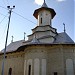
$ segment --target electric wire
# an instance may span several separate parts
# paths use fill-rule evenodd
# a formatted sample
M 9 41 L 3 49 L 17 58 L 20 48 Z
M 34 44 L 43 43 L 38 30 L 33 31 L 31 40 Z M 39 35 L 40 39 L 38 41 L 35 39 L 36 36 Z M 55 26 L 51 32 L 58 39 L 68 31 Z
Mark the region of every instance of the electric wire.
M 6 14 L 2 20 L 1 19 L 0 24 L 2 23 L 7 16 L 9 14 Z
M 3 0 L 4 5 L 7 5 L 5 6 L 9 5 L 9 1 L 7 0 Z
M 1 13 L 0 14 L 0 15 L 5 16 L 7 16 Z
M 19 16 L 28 21 L 34 24 L 37 24 L 32 21 L 19 14 L 15 12 L 12 12 Z
M 12 12 L 19 16 L 28 21 L 34 24 L 37 24 L 32 21 L 19 14 L 15 12 Z M 8 9 L 2 6 L 0 6 L 0 7 L 5 9 L 8 10 Z
M 2 8 L 7 10 L 8 9 L 2 6 L 0 6 Z
M 2 34 L 0 37 L 1 40 L 4 35 L 7 28 L 7 23 Z
M 6 5 L 5 1 L 3 0 L 4 5 Z
M 9 1 L 7 0 L 6 0 L 8 5 L 9 5 Z
M 7 23 L 2 34 L 0 37 L 0 40 L 2 38 L 6 30 L 7 26 Z M 2 23 L 7 16 L 7 13 L 5 17 L 4 15 L 4 18 L 0 21 L 0 25 Z
M 32 21 L 19 14 L 15 12 L 12 13 L 14 13 L 20 17 L 34 24 L 37 24 Z M 7 15 L 8 14 L 4 15 L 0 13 L 0 14 L 4 16 L 4 18 L 0 21 L 0 25 L 2 23 L 7 16 Z M 6 28 L 5 26 L 5 29 L 0 39 L 2 38 L 5 32 Z M 2 6 L 0 6 L 2 8 L 8 10 L 8 9 Z

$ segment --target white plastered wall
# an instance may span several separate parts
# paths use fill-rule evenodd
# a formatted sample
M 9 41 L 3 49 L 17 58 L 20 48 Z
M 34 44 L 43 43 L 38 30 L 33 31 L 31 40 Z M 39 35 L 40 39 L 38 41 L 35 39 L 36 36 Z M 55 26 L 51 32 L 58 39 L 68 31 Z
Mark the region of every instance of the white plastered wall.
M 74 75 L 74 71 L 73 64 L 73 60 L 71 59 L 67 59 L 66 62 L 66 75 Z
M 40 75 L 40 61 L 37 57 L 35 60 L 34 58 L 34 75 Z
M 46 59 L 42 59 L 42 73 L 41 71 L 42 74 L 40 75 L 46 75 Z
M 44 10 L 40 12 L 39 11 L 38 18 L 38 26 L 47 25 L 51 25 L 51 13 L 49 11 L 45 10 Z M 42 24 L 41 21 L 41 17 L 42 19 Z

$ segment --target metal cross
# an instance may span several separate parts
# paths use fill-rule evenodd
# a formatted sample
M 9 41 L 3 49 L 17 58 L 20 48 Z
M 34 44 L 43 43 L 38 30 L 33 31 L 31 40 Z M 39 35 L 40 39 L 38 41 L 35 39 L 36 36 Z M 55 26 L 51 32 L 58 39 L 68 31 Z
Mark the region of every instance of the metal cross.
M 12 38 L 11 42 L 13 42 L 13 37 L 14 39 L 13 35 Z
M 44 0 L 44 4 L 45 2 L 45 0 Z
M 24 42 L 25 40 L 25 35 L 26 33 L 24 31 Z
M 66 32 L 65 25 L 65 23 L 63 23 L 64 27 L 64 32 Z

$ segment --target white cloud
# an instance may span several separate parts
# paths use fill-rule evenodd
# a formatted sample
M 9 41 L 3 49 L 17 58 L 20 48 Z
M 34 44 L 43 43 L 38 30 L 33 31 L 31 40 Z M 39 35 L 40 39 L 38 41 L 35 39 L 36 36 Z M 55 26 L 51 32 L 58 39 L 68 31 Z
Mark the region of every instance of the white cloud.
M 39 5 L 42 5 L 44 1 L 45 0 L 35 0 L 35 3 Z
M 62 2 L 67 0 L 57 0 L 55 1 Z

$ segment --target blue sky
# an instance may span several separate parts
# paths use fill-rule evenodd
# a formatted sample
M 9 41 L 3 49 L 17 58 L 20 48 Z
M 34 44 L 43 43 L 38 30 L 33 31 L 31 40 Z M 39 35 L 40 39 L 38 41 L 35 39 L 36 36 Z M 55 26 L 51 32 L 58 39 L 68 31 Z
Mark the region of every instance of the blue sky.
M 7 6 L 10 5 L 12 7 L 14 5 L 16 6 L 15 9 L 13 9 L 11 20 L 8 39 L 8 44 L 11 43 L 11 38 L 12 40 L 11 36 L 13 35 L 14 37 L 14 41 L 23 40 L 24 34 L 25 31 L 26 35 L 26 36 L 32 33 L 31 29 L 32 29 L 37 25 L 37 21 L 34 17 L 33 14 L 34 10 L 42 6 L 37 4 L 36 5 L 35 0 L 0 0 L 0 51 L 3 47 L 4 49 L 6 35 L 6 31 L 8 22 L 8 18 L 9 14 L 8 13 Z M 75 32 L 75 28 L 74 17 L 75 17 L 74 12 L 75 12 L 74 3 L 75 1 L 73 0 L 46 0 L 46 2 L 48 6 L 48 7 L 52 8 L 56 11 L 56 15 L 52 21 L 52 26 L 55 28 L 57 28 L 58 33 L 63 32 L 64 29 L 63 24 L 64 22 L 66 26 L 66 32 L 75 42 L 75 34 L 74 36 Z M 27 37 L 26 38 L 27 40 Z

